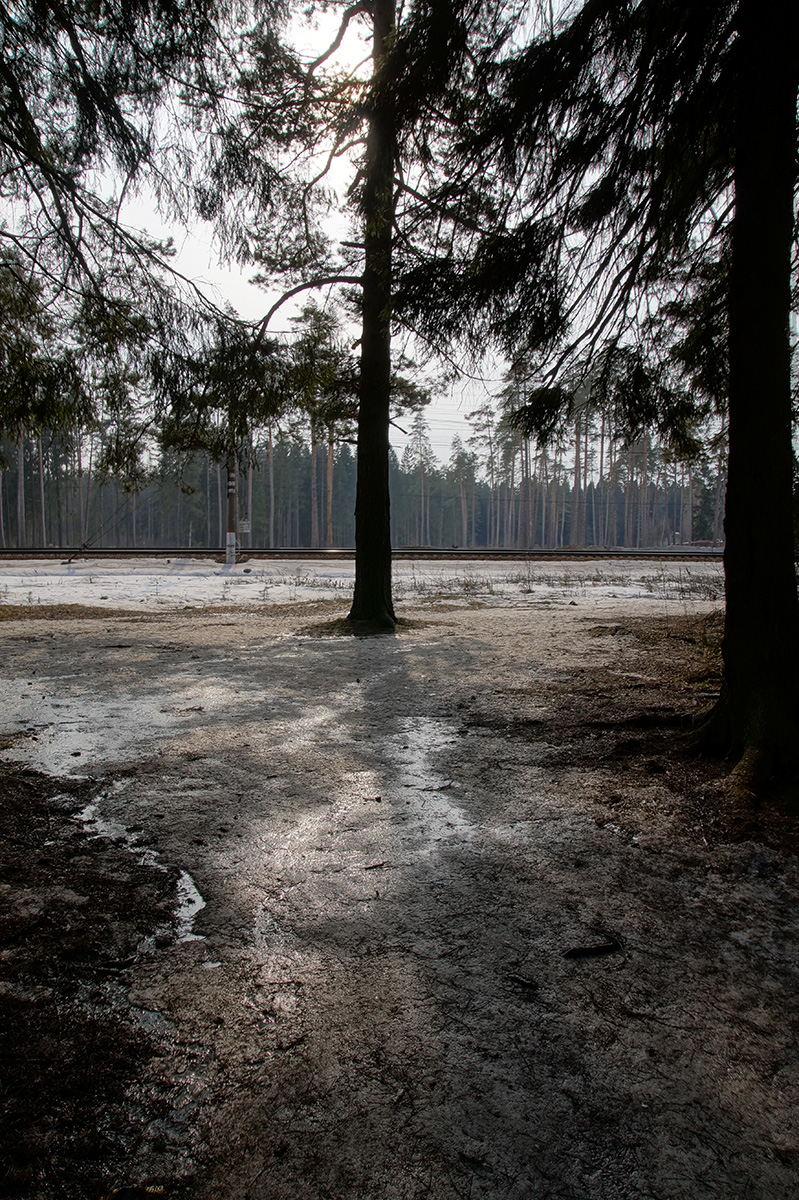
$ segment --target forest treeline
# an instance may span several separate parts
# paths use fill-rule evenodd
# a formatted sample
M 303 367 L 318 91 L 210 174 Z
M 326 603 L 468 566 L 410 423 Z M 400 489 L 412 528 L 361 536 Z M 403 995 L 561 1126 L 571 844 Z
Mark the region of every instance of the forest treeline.
M 590 418 L 579 424 L 574 438 L 545 447 L 506 426 L 487 405 L 471 415 L 466 441 L 456 434 L 448 461 L 441 464 L 433 453 L 424 411 L 416 412 L 403 454 L 391 450 L 392 541 L 395 546 L 554 548 L 569 546 L 650 547 L 698 542 L 720 544 L 723 534 L 724 446 L 691 462 L 679 461 L 649 435 L 622 446 Z M 8 466 L 0 478 L 0 546 L 7 548 L 62 547 L 133 548 L 225 548 L 227 467 L 208 453 L 159 452 L 134 487 L 95 467 L 103 458 L 103 431 L 87 435 L 22 434 L 16 442 L 1 445 Z M 351 432 L 331 426 L 318 439 L 294 423 L 260 430 L 238 464 L 238 528 L 241 548 L 352 547 L 355 535 L 356 461 Z

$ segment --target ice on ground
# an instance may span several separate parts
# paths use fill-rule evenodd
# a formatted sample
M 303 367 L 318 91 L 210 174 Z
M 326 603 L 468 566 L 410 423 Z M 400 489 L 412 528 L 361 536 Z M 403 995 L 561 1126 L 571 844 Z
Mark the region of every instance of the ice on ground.
M 13 560 L 0 563 L 0 605 L 78 605 L 135 611 L 170 610 L 185 608 L 256 607 L 324 599 L 348 599 L 354 583 L 353 560 L 255 560 L 229 567 L 204 559 L 160 559 L 80 560 L 65 564 L 44 560 Z M 647 598 L 664 601 L 722 599 L 724 574 L 720 562 L 664 562 L 618 559 L 552 561 L 396 561 L 392 569 L 396 602 L 440 599 L 468 601 L 478 599 L 483 603 L 588 597 Z

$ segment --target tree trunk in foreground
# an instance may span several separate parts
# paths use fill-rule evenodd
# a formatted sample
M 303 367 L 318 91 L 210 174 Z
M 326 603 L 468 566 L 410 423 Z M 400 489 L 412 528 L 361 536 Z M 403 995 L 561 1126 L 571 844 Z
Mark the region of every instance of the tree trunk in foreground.
M 393 115 L 378 99 L 371 110 L 367 140 L 363 205 L 365 253 L 362 299 L 362 324 L 357 451 L 357 472 L 355 518 L 355 590 L 349 619 L 393 629 L 395 618 L 392 599 L 389 480 L 389 431 L 391 268 L 394 203 L 395 128 Z M 375 0 L 373 8 L 374 34 L 374 79 L 378 79 L 395 23 L 394 0 Z
M 795 173 L 797 85 L 799 81 L 799 15 L 792 5 L 779 16 L 751 0 L 741 0 L 738 22 L 739 85 L 736 138 L 735 208 L 730 306 L 730 376 L 729 463 L 725 516 L 726 617 L 723 646 L 724 682 L 713 725 L 737 763 L 733 774 L 744 791 L 753 791 L 773 773 L 787 773 L 795 766 L 799 741 L 799 610 L 793 552 L 791 402 L 788 324 Z

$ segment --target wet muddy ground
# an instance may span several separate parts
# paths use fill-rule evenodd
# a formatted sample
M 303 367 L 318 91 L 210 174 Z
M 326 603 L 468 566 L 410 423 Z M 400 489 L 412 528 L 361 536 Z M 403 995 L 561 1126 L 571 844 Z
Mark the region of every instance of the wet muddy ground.
M 796 823 L 776 812 L 729 812 L 720 789 L 720 767 L 690 758 L 683 745 L 684 722 L 709 702 L 717 683 L 718 620 L 711 602 L 517 598 L 506 602 L 465 596 L 416 598 L 401 607 L 406 622 L 394 637 L 342 637 L 340 600 L 220 612 L 8 612 L 3 623 L 2 942 L 4 1193 L 22 1200 L 93 1200 L 123 1186 L 206 1200 L 453 1200 L 457 1197 L 590 1200 L 759 1198 L 795 1200 L 799 1167 L 799 902 Z

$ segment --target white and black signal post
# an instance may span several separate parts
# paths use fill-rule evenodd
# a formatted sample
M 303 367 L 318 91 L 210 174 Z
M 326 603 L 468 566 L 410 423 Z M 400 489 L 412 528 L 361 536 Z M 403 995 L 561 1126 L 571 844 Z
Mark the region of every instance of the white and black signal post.
M 236 558 L 237 528 L 236 512 L 237 508 L 237 482 L 238 466 L 236 456 L 229 452 L 227 459 L 227 488 L 226 553 L 225 563 L 229 566 L 235 565 Z

